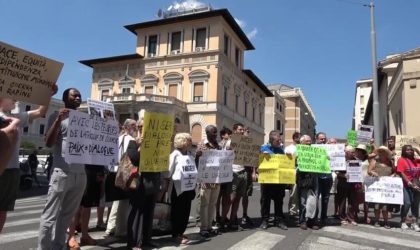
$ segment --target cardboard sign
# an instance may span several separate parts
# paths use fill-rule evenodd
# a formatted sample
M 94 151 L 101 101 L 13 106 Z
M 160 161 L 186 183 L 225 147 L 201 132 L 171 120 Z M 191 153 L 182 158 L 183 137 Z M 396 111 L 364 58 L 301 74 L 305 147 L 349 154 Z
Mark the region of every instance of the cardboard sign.
M 193 157 L 189 155 L 184 155 L 186 156 L 178 156 L 177 159 L 177 164 L 178 164 L 177 168 L 179 167 L 181 171 L 181 192 L 192 190 L 194 190 L 196 186 L 198 173 L 196 168 L 195 161 Z
M 67 136 L 67 148 L 63 148 L 63 154 L 67 163 L 74 163 L 85 164 L 102 165 L 106 166 L 111 165 L 117 165 L 118 159 L 118 147 L 119 127 L 117 121 L 107 120 L 98 116 L 94 116 L 74 110 L 71 110 L 69 114 L 69 120 Z
M 11 98 L 17 100 L 40 105 L 48 106 L 50 102 L 52 91 L 52 87 L 57 81 L 64 64 L 47 58 L 18 48 L 2 42 L 0 42 L 0 96 Z
M 275 154 L 270 155 L 262 154 L 260 156 L 259 174 L 258 181 L 260 183 L 285 184 L 295 184 L 296 178 L 295 157 L 288 157 L 287 155 Z
M 198 183 L 220 183 L 231 182 L 233 178 L 233 174 L 232 165 L 234 161 L 235 156 L 234 151 L 230 150 L 208 150 L 204 151 L 199 159 L 198 176 Z
M 368 144 L 373 137 L 373 133 L 374 127 L 369 125 L 359 125 L 359 127 L 357 133 L 357 142 L 361 144 Z
M 361 162 L 357 160 L 352 160 L 347 162 L 347 182 L 352 183 L 359 183 L 363 182 L 363 178 Z
M 345 145 L 343 144 L 315 144 L 311 146 L 323 148 L 326 150 L 329 157 L 330 163 L 330 167 L 332 171 L 342 171 L 346 170 L 345 151 Z
M 369 176 L 364 179 L 365 195 L 365 201 L 367 202 L 389 204 L 396 204 L 403 205 L 403 183 L 401 178 L 397 177 L 373 177 Z
M 254 138 L 241 135 L 233 134 L 231 138 L 231 148 L 234 150 L 235 154 L 235 159 L 234 164 L 236 164 L 246 166 L 250 166 L 254 167 L 258 166 L 260 146 L 259 144 L 254 143 L 253 139 Z
M 326 173 L 330 174 L 331 170 L 329 161 L 327 158 L 327 151 L 323 148 L 317 147 L 313 147 L 306 145 L 301 145 L 297 145 L 298 161 L 298 167 L 300 171 L 305 172 L 322 173 Z
M 348 145 L 350 145 L 354 147 L 357 147 L 357 131 L 353 130 L 349 130 L 347 134 L 347 141 Z
M 106 102 L 94 100 L 93 100 L 89 98 L 87 100 L 88 113 L 93 115 L 97 115 L 103 118 L 116 120 L 115 116 L 115 112 L 114 105 L 115 104 Z
M 410 145 L 414 147 L 420 147 L 420 136 L 399 135 L 398 135 L 396 135 L 395 138 L 395 166 L 396 166 L 398 161 L 401 156 L 402 147 L 405 145 Z
M 163 172 L 168 170 L 169 162 L 169 157 L 171 149 L 171 140 L 174 129 L 174 119 L 172 116 L 161 113 L 145 112 L 142 133 L 143 139 L 141 144 L 140 157 L 140 172 Z

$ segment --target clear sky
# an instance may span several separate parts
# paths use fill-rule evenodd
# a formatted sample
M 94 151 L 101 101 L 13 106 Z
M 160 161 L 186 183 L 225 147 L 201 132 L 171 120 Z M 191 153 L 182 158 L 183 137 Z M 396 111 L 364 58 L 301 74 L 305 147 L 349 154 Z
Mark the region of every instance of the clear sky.
M 371 77 L 370 21 L 369 8 L 361 6 L 370 2 L 365 0 L 202 0 L 200 2 L 209 3 L 215 8 L 227 8 L 238 21 L 250 38 L 257 50 L 246 52 L 245 67 L 253 70 L 265 84 L 283 83 L 302 88 L 315 114 L 317 123 L 317 131 L 324 131 L 330 136 L 344 137 L 351 124 L 356 80 Z M 159 0 L 0 0 L 0 40 L 19 47 L 65 63 L 58 82 L 60 90 L 56 97 L 60 98 L 62 91 L 66 88 L 73 86 L 81 90 L 84 99 L 90 96 L 92 69 L 79 63 L 79 60 L 90 59 L 135 53 L 136 36 L 123 27 L 124 25 L 157 19 L 157 10 L 169 7 L 174 1 Z M 385 55 L 404 52 L 420 46 L 420 23 L 418 19 L 420 8 L 420 0 L 376 0 L 376 17 L 378 60 L 384 59 Z

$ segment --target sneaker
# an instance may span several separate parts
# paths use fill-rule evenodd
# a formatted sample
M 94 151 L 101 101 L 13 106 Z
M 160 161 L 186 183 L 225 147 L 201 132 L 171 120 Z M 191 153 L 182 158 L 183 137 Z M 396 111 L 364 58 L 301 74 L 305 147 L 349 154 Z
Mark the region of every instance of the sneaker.
M 208 238 L 210 237 L 210 235 L 209 231 L 205 230 L 202 231 L 201 230 L 199 234 L 203 237 L 206 238 Z
M 266 230 L 268 227 L 268 221 L 267 220 L 263 220 L 260 226 L 260 228 Z
M 418 224 L 419 223 L 412 223 L 411 228 L 416 232 L 420 232 L 420 228 Z
M 374 227 L 380 227 L 381 226 L 379 222 L 377 220 L 374 224 Z
M 241 220 L 241 225 L 243 225 L 252 226 L 250 227 L 254 226 L 254 225 L 250 217 L 248 216 L 244 216 Z
M 302 223 L 301 222 L 300 227 L 302 230 L 307 230 L 307 228 L 308 228 L 306 223 Z
M 401 224 L 401 229 L 404 230 L 408 230 L 410 227 L 404 222 L 402 223 Z
M 285 223 L 281 220 L 277 223 L 277 227 L 278 227 L 283 230 L 288 230 L 288 228 Z
M 310 228 L 313 230 L 319 230 L 320 227 L 318 225 L 314 225 Z

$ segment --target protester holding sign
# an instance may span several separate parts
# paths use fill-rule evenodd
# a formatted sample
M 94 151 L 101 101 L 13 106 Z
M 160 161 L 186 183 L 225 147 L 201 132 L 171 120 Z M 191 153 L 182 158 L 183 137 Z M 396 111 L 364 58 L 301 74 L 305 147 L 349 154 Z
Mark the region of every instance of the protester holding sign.
M 173 182 L 171 194 L 171 214 L 172 236 L 179 245 L 187 245 L 190 241 L 184 234 L 188 224 L 191 207 L 191 203 L 195 196 L 195 189 L 197 177 L 197 170 L 194 159 L 191 155 L 189 151 L 191 149 L 192 141 L 191 135 L 187 133 L 179 133 L 175 135 L 174 142 L 174 151 L 170 154 L 169 172 Z
M 292 215 L 298 215 L 299 213 L 299 197 L 296 185 L 292 185 L 290 191 L 291 189 L 291 192 L 289 196 L 289 214 Z M 296 145 L 300 143 L 299 139 L 300 139 L 301 135 L 300 132 L 294 132 L 292 136 L 292 140 L 293 140 L 291 144 L 285 148 L 285 154 L 286 154 L 290 157 L 296 157 L 297 155 L 297 149 Z M 295 164 L 297 168 L 297 163 L 295 159 Z
M 76 88 L 68 88 L 63 93 L 63 100 L 65 107 L 49 117 L 48 128 L 46 138 L 46 147 L 54 147 L 53 156 L 54 156 L 53 167 L 53 171 L 50 183 L 51 183 L 47 197 L 47 201 L 41 216 L 38 244 L 38 249 L 60 249 L 64 247 L 65 242 L 66 230 L 78 208 L 84 192 L 87 180 L 86 177 L 84 164 L 68 164 L 63 157 L 63 153 L 67 148 L 68 129 L 69 121 L 68 117 L 70 110 L 75 110 L 81 105 L 81 94 Z M 68 241 L 69 248 L 78 248 L 77 241 Z
M 414 151 L 420 156 L 419 148 L 414 148 L 410 145 L 403 145 L 401 152 L 401 157 L 397 163 L 397 171 L 403 180 L 404 188 L 404 204 L 401 210 L 401 228 L 405 230 L 410 228 L 406 223 L 406 219 L 408 212 L 411 207 L 411 211 L 414 221 L 414 222 L 410 227 L 417 232 L 420 231 L 420 228 L 418 224 L 419 207 L 420 197 L 420 183 L 419 179 L 420 175 L 420 159 L 415 157 Z
M 388 176 L 393 176 L 395 173 L 392 163 L 392 153 L 386 146 L 382 146 L 377 149 L 373 152 L 378 156 L 376 161 L 375 159 L 370 161 L 368 173 L 371 176 L 377 177 Z M 381 209 L 384 221 L 384 227 L 387 229 L 391 228 L 388 223 L 388 209 L 389 205 L 387 204 L 375 203 L 374 206 L 375 219 L 374 226 L 376 227 L 380 227 L 379 220 Z
M 368 157 L 369 158 L 366 145 L 362 144 L 358 144 L 355 150 L 355 159 L 361 161 L 363 179 L 365 180 L 365 179 L 368 175 L 369 161 Z M 368 215 L 369 209 L 369 205 L 365 200 L 363 186 L 361 185 L 355 185 L 353 190 L 351 194 L 352 198 L 360 199 L 360 203 L 364 202 L 364 221 L 368 224 L 372 223 Z
M 219 194 L 220 190 L 220 184 L 212 183 L 200 183 L 200 220 L 201 224 L 200 229 L 200 235 L 204 237 L 209 237 L 211 233 L 216 234 L 218 233 L 212 229 L 212 223 L 215 213 L 217 198 Z M 206 139 L 200 142 L 197 148 L 195 162 L 197 166 L 200 158 L 204 151 L 213 149 L 214 150 L 219 150 L 221 149 L 217 141 L 217 127 L 213 125 L 208 125 L 205 129 L 206 135 Z
M 305 172 L 298 170 L 297 175 L 297 183 L 298 191 L 300 199 L 299 214 L 299 225 L 302 230 L 307 230 L 308 227 L 310 227 L 314 230 L 319 230 L 318 222 L 315 216 L 315 214 L 317 207 L 317 198 L 318 177 L 316 173 L 309 172 Z M 300 139 L 300 144 L 310 146 L 312 141 L 311 137 L 307 135 L 303 135 Z M 298 163 L 298 169 L 300 168 L 299 161 Z M 299 156 L 299 150 L 298 152 L 298 158 Z
M 21 137 L 21 129 L 36 119 L 45 116 L 49 106 L 39 106 L 39 109 L 18 113 L 20 114 L 9 114 L 15 107 L 16 100 L 6 97 L 0 97 L 0 119 L 5 122 L 4 126 L 10 125 L 15 126 L 19 125 L 19 128 L 16 132 L 15 142 L 13 146 L 8 148 L 10 151 L 9 155 L 10 157 L 7 163 L 5 162 L 1 164 L 7 165 L 6 169 L 0 176 L 0 234 L 2 230 L 9 210 L 13 212 L 18 190 L 20 173 L 19 166 L 19 152 Z M 57 91 L 57 85 L 53 84 L 49 97 L 53 96 Z M 6 128 L 6 132 L 10 135 L 10 128 Z M 8 152 L 1 152 L 2 155 Z M 15 118 L 9 118 L 9 116 L 13 117 Z
M 18 135 L 18 130 L 20 121 L 19 119 L 5 116 L 5 117 L 0 118 L 3 124 L 0 124 L 0 150 L 1 148 L 0 155 L 0 176 L 7 167 L 10 159 L 16 146 Z
M 285 192 L 286 184 L 261 184 L 261 198 L 260 202 L 261 206 L 261 212 L 262 222 L 260 226 L 263 230 L 268 228 L 268 222 L 270 214 L 270 204 L 272 199 L 274 203 L 275 217 L 274 225 L 284 230 L 287 230 L 287 226 L 285 222 L 285 217 L 283 213 L 283 200 L 285 196 Z M 282 142 L 281 140 L 281 136 L 280 131 L 274 130 L 269 133 L 269 143 L 265 145 L 261 146 L 260 152 L 269 158 L 273 154 L 285 154 L 281 146 Z

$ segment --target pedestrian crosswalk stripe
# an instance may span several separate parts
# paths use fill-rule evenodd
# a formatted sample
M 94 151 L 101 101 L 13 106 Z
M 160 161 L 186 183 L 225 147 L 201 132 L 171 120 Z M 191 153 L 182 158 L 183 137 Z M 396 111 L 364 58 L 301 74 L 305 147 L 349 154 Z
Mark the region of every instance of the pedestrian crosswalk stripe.
M 8 213 L 7 218 L 20 217 L 18 216 L 28 215 L 41 214 L 43 210 L 44 209 L 39 209 L 35 210 L 24 211 L 16 212 L 12 212 Z
M 41 218 L 35 218 L 33 219 L 18 220 L 16 221 L 10 222 L 6 221 L 4 228 L 8 228 L 16 226 L 26 225 L 38 223 L 39 225 L 40 219 Z
M 375 241 L 387 244 L 399 245 L 412 248 L 420 249 L 420 246 L 417 241 L 407 239 L 403 239 L 389 236 L 383 237 L 379 237 L 382 235 L 372 233 L 354 230 L 349 229 L 342 227 L 326 227 L 322 229 L 323 231 L 342 235 L 345 235 L 358 238 L 366 239 L 371 241 Z
M 38 235 L 39 230 L 31 230 L 27 231 L 24 231 L 0 234 L 0 244 L 5 244 L 18 241 L 25 240 L 39 236 Z
M 15 210 L 13 211 L 26 209 L 33 208 L 43 208 L 45 205 L 45 203 L 41 204 L 33 205 L 21 206 L 17 206 L 13 209 Z
M 263 250 L 267 249 L 268 250 L 273 248 L 274 246 L 285 238 L 285 236 L 261 231 L 257 231 L 234 245 L 227 250 L 245 250 L 250 249 L 248 250 L 254 249 Z
M 16 200 L 16 204 L 26 203 L 29 202 L 40 201 L 45 202 L 46 198 L 46 196 L 38 196 L 36 197 L 27 198 L 19 199 Z
M 334 248 L 338 247 L 342 249 L 347 249 L 351 250 L 358 249 L 369 250 L 373 250 L 377 248 L 366 246 L 362 246 L 358 244 L 351 243 L 346 241 L 338 240 L 320 236 L 322 237 L 318 237 L 317 242 L 317 243 L 330 246 Z

